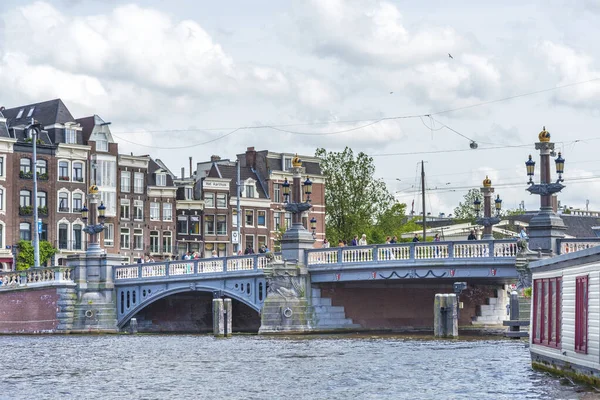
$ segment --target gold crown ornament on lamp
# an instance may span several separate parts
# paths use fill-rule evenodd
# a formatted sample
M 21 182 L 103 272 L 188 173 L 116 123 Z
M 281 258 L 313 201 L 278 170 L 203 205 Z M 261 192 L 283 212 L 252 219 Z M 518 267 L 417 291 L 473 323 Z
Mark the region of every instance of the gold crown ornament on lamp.
M 549 142 L 551 137 L 550 133 L 547 130 L 546 132 L 545 126 L 544 126 L 542 131 L 539 133 L 538 137 L 540 142 Z
M 301 167 L 302 165 L 302 160 L 298 157 L 297 153 L 292 160 L 292 166 L 295 168 Z
M 483 186 L 487 188 L 492 186 L 492 182 L 487 175 L 486 177 L 483 181 Z
M 97 186 L 95 185 L 91 185 L 88 190 L 89 194 L 97 194 L 98 192 L 99 191 Z

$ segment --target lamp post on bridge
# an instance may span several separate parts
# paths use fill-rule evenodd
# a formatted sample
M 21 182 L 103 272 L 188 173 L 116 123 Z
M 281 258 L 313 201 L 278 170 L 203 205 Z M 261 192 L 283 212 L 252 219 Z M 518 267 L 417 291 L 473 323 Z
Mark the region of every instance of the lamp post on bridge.
M 492 193 L 494 193 L 494 189 L 492 186 L 492 182 L 487 175 L 483 181 L 483 185 L 480 189 L 483 195 L 484 201 L 483 203 L 484 207 L 484 216 L 480 218 L 481 204 L 480 198 L 476 198 L 473 204 L 477 216 L 476 223 L 480 225 L 484 226 L 484 233 L 482 239 L 485 240 L 493 240 L 492 227 L 500 222 L 500 214 L 502 202 L 498 194 L 494 202 L 495 204 L 496 216 L 492 216 L 491 197 Z
M 538 250 L 545 253 L 553 254 L 557 254 L 556 239 L 564 237 L 563 233 L 566 228 L 561 218 L 554 213 L 552 202 L 553 194 L 560 192 L 564 188 L 562 175 L 564 171 L 564 159 L 559 152 L 555 160 L 556 170 L 558 177 L 556 182 L 551 182 L 550 161 L 550 156 L 554 157 L 557 154 L 554 152 L 555 144 L 550 141 L 550 134 L 544 127 L 538 136 L 539 142 L 535 142 L 535 147 L 540 153 L 540 183 L 535 185 L 533 178 L 536 164 L 531 155 L 525 163 L 529 180 L 527 190 L 532 194 L 540 195 L 540 210 L 531 220 L 529 224 L 529 248 L 533 250 Z
M 303 169 L 301 159 L 296 155 L 292 160 L 293 183 L 291 186 L 286 177 L 282 185 L 284 200 L 284 209 L 288 212 L 292 213 L 292 226 L 288 227 L 281 240 L 282 246 L 282 254 L 284 259 L 292 259 L 296 260 L 300 263 L 304 263 L 304 250 L 312 248 L 315 239 L 316 221 L 314 217 L 311 220 L 312 235 L 302 224 L 302 215 L 312 207 L 310 196 L 312 193 L 312 181 L 308 178 L 303 182 L 301 182 Z M 306 198 L 303 202 L 303 192 Z
M 82 219 L 86 225 L 83 230 L 85 232 L 90 235 L 90 240 L 88 241 L 87 252 L 89 254 L 103 254 L 103 251 L 100 247 L 98 234 L 104 230 L 105 214 L 106 208 L 102 202 L 97 206 L 100 196 L 98 193 L 98 188 L 95 184 L 89 187 L 88 199 L 90 206 L 89 211 L 85 204 L 81 211 Z M 90 222 L 88 225 L 88 218 Z

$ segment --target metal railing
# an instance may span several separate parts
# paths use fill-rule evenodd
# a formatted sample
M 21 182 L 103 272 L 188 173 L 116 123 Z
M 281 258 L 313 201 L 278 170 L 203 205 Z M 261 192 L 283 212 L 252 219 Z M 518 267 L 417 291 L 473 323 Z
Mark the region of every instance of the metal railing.
M 465 259 L 482 258 L 498 258 L 516 257 L 518 250 L 516 240 L 491 240 L 489 241 L 480 241 L 405 243 L 364 246 L 331 248 L 310 250 L 307 251 L 307 265 L 369 263 L 391 262 L 401 260 Z
M 560 254 L 565 254 L 574 252 L 598 246 L 600 246 L 600 238 L 574 238 L 572 239 L 557 239 L 557 247 Z
M 133 279 L 163 277 L 163 278 L 187 276 L 197 276 L 205 274 L 260 270 L 264 269 L 268 265 L 269 257 L 265 254 L 256 254 L 252 255 L 224 257 L 172 261 L 114 267 L 114 277 L 115 281 L 127 279 Z M 276 260 L 281 260 L 281 254 L 271 253 Z
M 82 240 L 61 240 L 60 239 L 55 241 L 55 247 L 60 250 L 77 251 L 81 251 L 86 250 L 86 242 Z M 82 239 L 83 239 L 83 233 L 82 235 Z

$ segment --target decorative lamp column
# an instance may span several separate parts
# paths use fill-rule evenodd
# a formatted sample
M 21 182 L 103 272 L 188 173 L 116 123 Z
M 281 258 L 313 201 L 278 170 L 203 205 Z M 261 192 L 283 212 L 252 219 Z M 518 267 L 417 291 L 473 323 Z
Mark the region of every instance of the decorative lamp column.
M 554 213 L 552 202 L 552 196 L 560 191 L 564 188 L 562 175 L 564 171 L 564 159 L 559 152 L 555 161 L 558 178 L 555 183 L 551 181 L 551 168 L 550 157 L 555 155 L 554 150 L 555 144 L 550 141 L 550 133 L 544 129 L 538 135 L 539 142 L 535 143 L 535 147 L 540 153 L 540 184 L 535 184 L 533 180 L 535 165 L 531 155 L 526 162 L 527 174 L 529 177 L 529 187 L 526 189 L 532 194 L 540 195 L 540 210 L 531 220 L 529 224 L 529 247 L 531 250 L 538 251 L 552 255 L 557 253 L 556 240 L 563 237 L 566 228 L 561 218 Z
M 316 241 L 316 236 L 317 222 L 316 218 L 313 216 L 310 221 L 310 225 L 312 233 L 313 239 L 315 239 Z
M 87 254 L 103 254 L 104 252 L 100 247 L 98 234 L 104 230 L 105 214 L 106 207 L 102 203 L 96 207 L 100 198 L 98 191 L 98 188 L 95 184 L 89 187 L 88 201 L 90 205 L 90 210 L 85 206 L 81 209 L 82 219 L 86 225 L 83 230 L 84 232 L 88 233 L 90 237 L 87 248 Z
M 313 247 L 314 239 L 310 232 L 302 225 L 302 215 L 312 207 L 310 197 L 312 193 L 312 183 L 308 177 L 303 183 L 301 180 L 303 169 L 301 159 L 296 155 L 292 160 L 292 164 L 293 182 L 291 190 L 287 177 L 282 185 L 284 200 L 284 209 L 288 212 L 292 213 L 292 226 L 287 229 L 282 238 L 282 253 L 284 260 L 297 260 L 298 263 L 304 263 L 304 250 L 309 249 Z M 303 202 L 303 192 L 307 200 Z
M 491 196 L 495 189 L 492 186 L 492 182 L 487 175 L 483 181 L 483 185 L 480 189 L 483 195 L 484 200 L 483 202 L 484 214 L 483 218 L 479 217 L 481 203 L 479 199 L 474 200 L 474 208 L 477 214 L 476 223 L 483 226 L 484 230 L 482 240 L 493 240 L 494 238 L 492 232 L 492 226 L 500 222 L 499 214 L 500 214 L 502 200 L 500 200 L 499 195 L 495 201 L 496 217 L 492 216 Z

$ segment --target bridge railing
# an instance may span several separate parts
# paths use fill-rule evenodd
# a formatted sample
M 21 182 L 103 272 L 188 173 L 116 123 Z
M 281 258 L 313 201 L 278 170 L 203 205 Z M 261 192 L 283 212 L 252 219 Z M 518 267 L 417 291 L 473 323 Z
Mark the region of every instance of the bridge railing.
M 19 286 L 40 284 L 41 285 L 58 282 L 73 282 L 72 271 L 71 267 L 59 267 L 31 268 L 27 270 L 19 271 L 0 272 L 0 290 L 10 288 L 14 288 Z
M 137 264 L 126 266 L 119 266 L 114 268 L 114 281 L 127 279 L 150 278 L 156 277 L 195 276 L 204 274 L 233 272 L 240 271 L 263 270 L 267 265 L 269 260 L 265 254 L 248 255 L 214 258 L 186 260 L 178 260 L 174 261 L 142 264 Z M 275 259 L 281 258 L 281 255 L 274 254 Z
M 417 242 L 364 246 L 345 247 L 309 250 L 307 254 L 307 265 L 371 263 L 391 262 L 401 260 L 455 259 L 489 258 L 494 257 L 516 257 L 518 250 L 516 240 L 491 240 L 487 241 L 436 242 L 427 242 L 423 243 Z
M 575 238 L 571 239 L 557 239 L 557 245 L 559 254 L 563 254 L 570 253 L 581 250 L 598 246 L 600 246 L 600 238 Z

